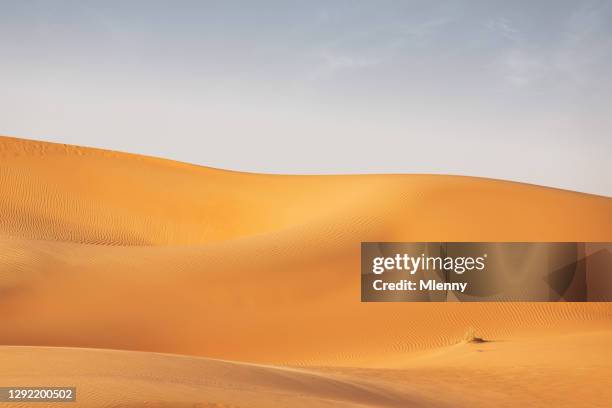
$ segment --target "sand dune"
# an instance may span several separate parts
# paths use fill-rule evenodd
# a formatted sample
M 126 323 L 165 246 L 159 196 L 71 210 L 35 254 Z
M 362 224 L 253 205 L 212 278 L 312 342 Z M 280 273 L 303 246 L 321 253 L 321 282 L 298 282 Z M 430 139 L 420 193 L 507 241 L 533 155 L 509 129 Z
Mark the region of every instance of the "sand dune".
M 478 379 L 490 368 L 501 382 L 516 380 L 516 388 L 530 385 L 520 381 L 521 369 L 507 371 L 512 356 L 550 347 L 536 339 L 574 339 L 562 347 L 579 350 L 587 339 L 603 349 L 610 335 L 590 336 L 611 327 L 612 303 L 519 303 L 475 304 L 360 303 L 359 242 L 365 241 L 612 241 L 612 199 L 524 184 L 465 177 L 413 175 L 317 176 L 282 176 L 240 173 L 115 152 L 0 137 L 0 345 L 82 347 L 171 353 L 265 364 L 329 367 L 315 380 L 302 372 L 254 366 L 198 360 L 184 378 L 205 376 L 209 373 L 246 370 L 241 381 L 228 374 L 225 387 L 253 391 L 223 394 L 208 403 L 255 407 L 278 392 L 277 406 L 338 406 L 387 406 L 401 400 L 400 406 L 446 404 L 433 387 L 420 380 L 418 388 L 401 379 L 405 357 L 455 347 L 469 330 L 495 342 L 483 345 L 497 352 L 475 354 L 475 366 L 466 371 Z M 3 348 L 3 363 L 31 351 L 33 360 L 66 352 L 77 373 L 80 361 L 108 358 L 102 351 Z M 125 369 L 164 373 L 165 359 L 179 371 L 192 360 L 141 353 L 120 355 L 135 361 Z M 297 390 L 273 379 L 270 393 L 247 382 L 289 371 L 293 382 L 307 384 Z M 419 366 L 419 375 L 459 375 L 469 364 L 445 372 L 434 358 Z M 176 385 L 175 392 L 189 388 L 184 399 L 176 399 L 172 407 L 197 401 L 209 385 L 198 383 L 192 386 Z M 110 367 L 104 383 L 121 395 L 120 367 Z M 164 391 L 153 382 L 142 388 L 156 393 L 160 405 L 142 405 L 142 393 L 130 400 L 135 406 L 163 406 Z M 551 367 L 557 375 L 582 366 L 578 357 L 563 367 Z M 602 354 L 598 373 L 610 375 L 610 353 Z M 16 366 L 2 365 L 0 377 L 16 379 Z M 585 389 L 595 390 L 605 382 L 584 380 Z M 104 406 L 102 395 L 91 395 L 91 406 Z M 386 370 L 391 378 L 381 382 L 373 381 Z M 485 397 L 503 407 L 494 391 Z M 500 365 L 494 369 L 489 367 L 488 356 Z M 543 396 L 553 392 L 542 382 Z M 453 351 L 452 358 L 460 359 L 461 351 Z M 536 344 L 522 339 L 534 335 Z
M 0 186 L 2 218 L 0 232 L 22 238 L 108 245 L 190 245 L 231 240 L 289 230 L 334 240 L 341 238 L 355 242 L 360 238 L 439 240 L 455 241 L 466 240 L 609 240 L 612 221 L 610 215 L 611 199 L 530 185 L 466 177 L 411 175 L 323 176 L 285 176 L 237 173 L 135 155 L 86 148 L 0 137 L 1 181 Z
M 609 356 L 612 330 L 571 335 L 526 337 L 504 342 L 463 343 L 390 361 L 390 368 L 302 368 L 280 367 L 150 353 L 84 349 L 23 347 L 0 347 L 0 380 L 3 385 L 33 386 L 43 384 L 59 386 L 76 386 L 78 407 L 270 407 L 394 407 L 536 407 L 543 406 L 566 407 L 607 406 L 612 385 L 612 361 L 601 356 Z M 57 406 L 56 402 L 36 406 Z
M 455 344 L 471 328 L 487 338 L 504 338 L 513 334 L 543 328 L 556 332 L 595 328 L 610 323 L 612 310 L 607 303 L 572 303 L 422 304 L 360 304 L 357 250 L 344 254 L 314 255 L 311 248 L 280 251 L 273 246 L 268 250 L 263 242 L 256 248 L 252 242 L 195 247 L 110 247 L 12 239 L 0 240 L 3 295 L 0 304 L 4 326 L 0 338 L 2 344 L 89 347 L 157 351 L 266 363 L 355 365 L 394 353 Z
M 77 388 L 77 400 L 80 406 L 95 407 L 121 406 L 126 407 L 245 407 L 291 406 L 300 407 L 324 406 L 337 407 L 356 407 L 364 404 L 381 407 L 405 407 L 415 401 L 409 395 L 379 384 L 335 374 L 324 374 L 305 370 L 156 354 L 84 349 L 6 347 L 0 349 L 3 368 L 10 370 L 11 376 L 0 374 L 3 384 L 17 383 L 22 386 L 42 383 L 64 387 L 67 383 Z

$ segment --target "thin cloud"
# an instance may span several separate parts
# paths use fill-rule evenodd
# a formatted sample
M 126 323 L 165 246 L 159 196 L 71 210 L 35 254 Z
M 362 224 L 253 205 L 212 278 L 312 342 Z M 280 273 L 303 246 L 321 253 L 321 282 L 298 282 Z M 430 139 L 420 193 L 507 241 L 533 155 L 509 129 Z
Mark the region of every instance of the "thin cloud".
M 487 21 L 485 25 L 487 29 L 509 40 L 515 41 L 519 39 L 520 35 L 519 29 L 512 24 L 509 19 L 503 18 L 498 18 Z

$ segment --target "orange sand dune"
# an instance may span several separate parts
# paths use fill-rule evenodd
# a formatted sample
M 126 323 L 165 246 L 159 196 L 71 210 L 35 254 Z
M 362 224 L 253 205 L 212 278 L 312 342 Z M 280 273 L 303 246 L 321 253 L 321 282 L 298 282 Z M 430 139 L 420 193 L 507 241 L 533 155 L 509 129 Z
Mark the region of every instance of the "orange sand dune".
M 158 354 L 85 349 L 13 347 L 0 347 L 0 358 L 12 376 L 0 375 L 0 381 L 8 386 L 43 384 L 58 386 L 77 386 L 77 406 L 90 407 L 107 407 L 111 406 L 132 407 L 286 407 L 399 407 L 411 406 L 418 400 L 408 394 L 386 386 L 384 382 L 376 382 L 335 374 L 328 374 L 305 370 Z
M 504 348 L 504 342 L 537 334 L 536 338 L 575 336 L 570 350 L 579 349 L 585 340 L 581 334 L 608 330 L 612 317 L 612 304 L 600 303 L 451 303 L 360 303 L 359 242 L 365 241 L 612 241 L 612 199 L 519 183 L 465 177 L 418 175 L 284 176 L 238 173 L 116 152 L 0 137 L 0 345 L 82 347 L 163 352 L 258 363 L 337 367 L 342 376 L 349 367 L 360 367 L 364 374 L 351 373 L 343 389 L 372 380 L 369 370 L 385 370 L 415 353 L 458 344 L 468 330 L 495 341 L 482 347 L 495 347 L 496 353 L 481 353 L 499 362 L 500 378 L 520 376 L 521 370 L 505 371 L 504 364 L 512 364 L 510 357 L 530 348 L 518 339 L 514 351 Z M 408 381 L 391 380 L 379 385 L 401 401 L 426 401 L 437 394 L 422 382 L 420 389 L 407 388 Z M 153 354 L 135 354 L 135 368 L 145 370 L 150 356 L 152 373 L 159 368 Z M 310 406 L 307 398 L 329 398 L 316 392 L 300 402 L 285 400 L 275 406 Z M 488 363 L 475 351 L 474 377 L 480 378 Z M 334 396 L 328 406 L 351 406 L 360 402 Z M 601 373 L 610 375 L 610 353 L 601 354 Z M 262 406 L 242 403 L 246 394 L 236 400 L 220 398 L 228 406 Z M 106 359 L 102 354 L 87 355 L 64 351 L 77 359 Z M 15 371 L 0 365 L 0 376 L 10 378 Z M 593 339 L 600 348 L 609 341 L 609 335 Z M 371 406 L 387 406 L 368 393 Z M 442 368 L 432 359 L 430 368 L 432 376 Z M 8 360 L 16 349 L 8 347 L 1 352 Z M 171 358 L 178 371 L 185 359 Z M 211 361 L 198 360 L 204 373 Z M 578 357 L 567 366 L 582 367 Z M 281 387 L 279 393 L 302 392 Z M 592 390 L 603 384 L 595 378 Z M 549 347 L 536 341 L 535 349 Z M 562 375 L 564 367 L 552 368 Z M 322 390 L 335 387 L 321 383 Z M 197 376 L 198 369 L 184 376 Z
M 518 338 L 512 341 L 481 343 L 462 343 L 431 352 L 394 359 L 390 368 L 319 368 L 301 369 L 148 353 L 86 349 L 19 347 L 0 347 L 0 382 L 6 386 L 75 386 L 77 390 L 77 407 L 158 407 L 249 407 L 253 408 L 276 407 L 373 407 L 484 407 L 608 407 L 612 382 L 612 361 L 609 357 L 612 330 L 573 335 Z M 36 403 L 38 407 L 57 407 L 57 403 Z

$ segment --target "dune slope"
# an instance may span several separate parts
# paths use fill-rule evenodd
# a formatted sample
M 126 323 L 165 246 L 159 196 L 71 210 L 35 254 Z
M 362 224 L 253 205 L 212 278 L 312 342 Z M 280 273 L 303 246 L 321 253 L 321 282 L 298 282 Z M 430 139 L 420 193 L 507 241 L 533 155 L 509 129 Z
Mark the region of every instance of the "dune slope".
M 468 329 L 477 329 L 482 336 L 498 337 L 540 326 L 559 331 L 609 322 L 612 309 L 608 304 L 361 304 L 359 300 L 359 242 L 364 241 L 490 240 L 495 241 L 528 240 L 612 240 L 612 199 L 514 183 L 463 177 L 431 176 L 276 176 L 228 172 L 135 155 L 0 137 L 0 309 L 5 328 L 0 334 L 0 344 L 78 346 L 169 352 L 270 363 L 351 364 L 377 355 L 454 344 Z
M 11 376 L 0 374 L 3 384 L 24 386 L 44 383 L 50 386 L 72 386 L 77 388 L 76 398 L 79 406 L 96 407 L 120 406 L 125 407 L 256 407 L 280 406 L 303 407 L 321 406 L 340 407 L 374 406 L 381 407 L 403 407 L 422 403 L 401 392 L 373 383 L 336 374 L 325 374 L 304 370 L 157 354 L 85 349 L 2 347 L 0 353 L 4 369 L 10 372 Z M 47 403 L 51 406 L 58 403 Z
M 82 383 L 89 406 L 115 406 L 96 391 L 97 381 L 124 396 L 123 370 L 143 379 L 141 390 L 128 398 L 132 406 L 188 406 L 195 401 L 206 406 L 270 406 L 331 406 L 445 406 L 459 400 L 470 406 L 490 406 L 461 395 L 454 384 L 443 398 L 435 387 L 454 376 L 467 376 L 462 389 L 470 389 L 469 380 L 482 381 L 490 390 L 483 399 L 503 407 L 504 383 L 532 390 L 524 403 L 542 403 L 534 394 L 554 395 L 548 383 L 522 380 L 537 375 L 567 375 L 590 390 L 606 396 L 599 376 L 591 383 L 575 373 L 611 374 L 608 333 L 612 316 L 611 303 L 360 303 L 359 242 L 371 241 L 612 241 L 612 199 L 525 184 L 466 177 L 419 175 L 294 176 L 237 173 L 135 155 L 78 147 L 0 137 L 0 345 L 27 348 L 2 347 L 1 379 L 38 380 L 19 368 L 19 358 L 51 362 L 38 365 L 42 377 L 75 380 L 80 369 L 87 379 Z M 170 353 L 253 363 L 328 368 L 308 371 L 153 354 L 46 348 L 40 346 L 110 349 Z M 547 349 L 577 356 L 560 366 L 548 366 L 555 358 L 551 351 L 535 368 L 526 363 L 510 369 L 516 360 Z M 494 341 L 476 349 L 461 342 L 467 332 Z M 59 375 L 51 361 L 62 358 L 73 371 Z M 222 385 L 199 382 L 195 378 L 220 376 Z M 144 405 L 143 394 L 152 392 L 157 405 Z M 582 355 L 586 346 L 597 349 L 599 357 Z M 421 378 L 414 387 L 406 378 L 413 371 Z M 546 344 L 550 337 L 561 343 L 557 349 Z M 420 359 L 421 352 L 445 357 Z M 105 375 L 85 371 L 109 368 Z M 125 367 L 110 362 L 129 358 Z M 203 401 L 202 393 L 219 397 Z M 250 382 L 271 379 L 269 385 Z
M 7 386 L 71 386 L 77 389 L 77 407 L 103 407 L 252 407 L 363 407 L 393 408 L 416 407 L 543 407 L 607 407 L 612 386 L 612 361 L 601 357 L 609 355 L 612 330 L 569 335 L 526 337 L 502 342 L 462 343 L 432 351 L 395 358 L 388 361 L 390 368 L 303 368 L 277 367 L 152 353 L 81 349 L 26 347 L 0 347 L 0 381 Z M 57 407 L 57 403 L 37 403 L 36 406 Z

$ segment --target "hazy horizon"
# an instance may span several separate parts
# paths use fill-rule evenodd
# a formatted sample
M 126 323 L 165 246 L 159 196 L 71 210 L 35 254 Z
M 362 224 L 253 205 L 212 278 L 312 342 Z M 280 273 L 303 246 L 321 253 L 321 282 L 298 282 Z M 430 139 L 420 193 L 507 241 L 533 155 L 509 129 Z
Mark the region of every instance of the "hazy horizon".
M 263 2 L 150 2 L 0 1 L 0 86 L 4 94 L 0 102 L 0 134 L 144 154 L 214 167 L 253 172 L 305 174 L 346 173 L 438 173 L 498 178 L 612 196 L 612 135 L 612 24 L 612 2 L 436 2 Z

